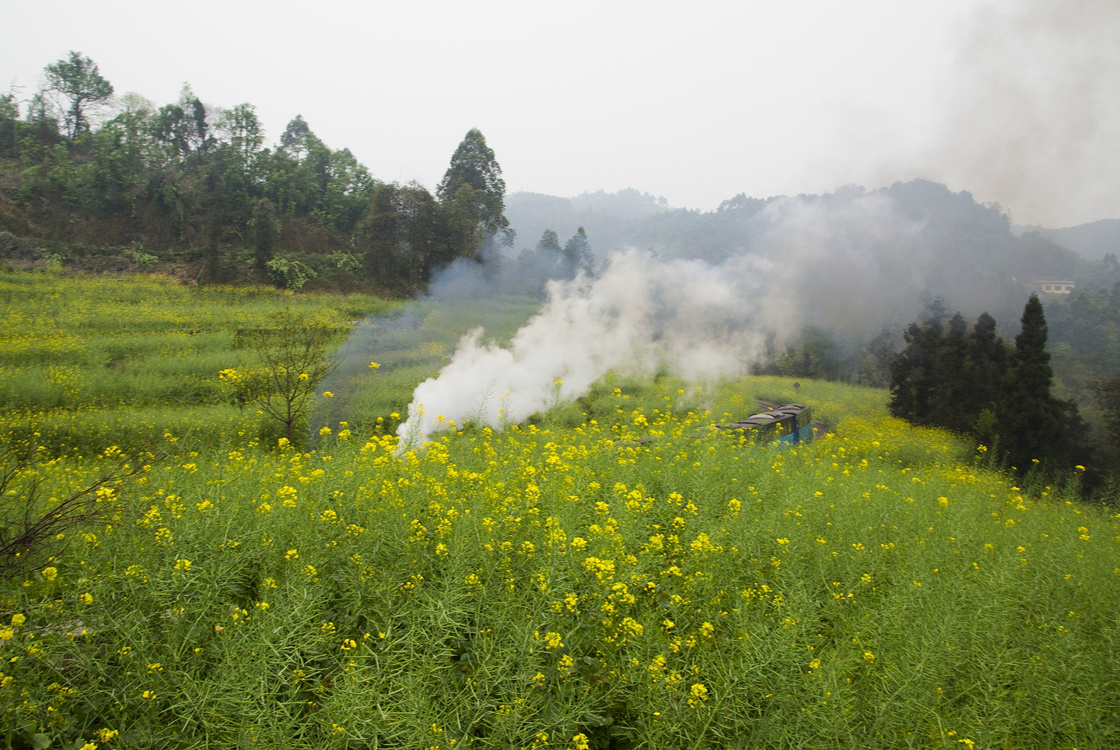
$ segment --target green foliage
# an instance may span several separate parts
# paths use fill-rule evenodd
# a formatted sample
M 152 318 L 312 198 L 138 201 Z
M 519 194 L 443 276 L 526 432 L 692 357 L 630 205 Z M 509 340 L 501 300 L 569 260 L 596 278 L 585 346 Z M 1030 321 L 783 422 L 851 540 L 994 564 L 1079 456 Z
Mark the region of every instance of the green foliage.
M 258 198 L 253 204 L 252 217 L 249 223 L 252 229 L 254 256 L 254 263 L 258 269 L 267 269 L 267 265 L 273 258 L 281 232 L 281 225 L 278 218 L 276 206 L 267 198 Z
M 330 346 L 343 330 L 307 320 L 286 309 L 280 311 L 268 327 L 239 330 L 235 337 L 235 345 L 251 350 L 258 358 L 258 366 L 239 369 L 225 368 L 219 376 L 229 384 L 237 401 L 251 403 L 284 425 L 287 440 L 293 444 L 299 442 L 297 434 L 304 425 L 318 384 L 337 367 L 337 361 L 326 359 Z
M 784 350 L 771 351 L 766 363 L 756 368 L 758 374 L 772 374 L 797 378 L 811 378 L 825 380 L 842 380 L 846 375 L 839 345 L 833 336 L 824 328 L 817 326 L 806 326 L 797 341 L 786 346 Z
M 150 470 L 151 464 L 159 458 L 149 450 L 150 444 L 126 456 L 114 445 L 99 456 L 106 464 L 100 476 L 74 489 L 61 498 L 42 496 L 44 477 L 49 474 L 54 460 L 49 457 L 44 447 L 31 443 L 9 443 L 0 458 L 0 578 L 13 577 L 54 561 L 62 551 L 67 535 L 74 530 L 119 519 L 121 512 L 121 493 L 135 478 Z
M 579 273 L 593 274 L 595 263 L 594 256 L 585 229 L 581 226 L 573 236 L 566 242 L 562 252 L 562 260 L 567 277 L 573 278 Z M 542 237 L 542 242 L 547 238 Z
M 108 100 L 113 94 L 113 86 L 100 75 L 98 67 L 92 60 L 78 52 L 70 51 L 69 56 L 49 65 L 44 69 L 48 92 L 58 95 L 66 104 L 60 107 L 67 138 L 72 141 L 90 129 L 89 112 Z
M 18 129 L 19 110 L 14 91 L 6 94 L 0 94 L 0 157 L 13 157 L 16 153 L 16 142 Z
M 11 444 L 35 441 L 53 455 L 74 451 L 89 456 L 115 444 L 127 452 L 167 433 L 179 439 L 179 446 L 215 445 L 241 434 L 258 435 L 261 431 L 281 433 L 281 427 L 262 426 L 256 409 L 246 410 L 230 405 L 218 375 L 221 369 L 257 366 L 250 350 L 233 348 L 236 330 L 268 327 L 284 309 L 329 328 L 344 328 L 366 315 L 391 312 L 393 304 L 365 295 L 334 296 L 294 295 L 268 287 L 189 286 L 167 278 L 134 276 L 121 279 L 93 279 L 50 273 L 0 272 L 0 315 L 7 323 L 0 337 L 0 417 L 5 425 L 0 442 Z
M 884 328 L 861 349 L 853 380 L 856 384 L 880 388 L 889 388 L 891 379 L 891 365 L 895 358 L 898 347 L 896 343 L 897 334 L 892 330 Z
M 364 248 L 363 267 L 370 276 L 380 279 L 386 287 L 414 288 L 424 283 L 433 269 L 452 259 L 447 216 L 426 189 L 415 183 L 404 184 L 377 184 L 367 211 L 359 226 L 360 246 Z M 473 232 L 477 224 L 472 218 L 464 225 Z
M 506 186 L 493 150 L 488 146 L 482 133 L 476 129 L 471 129 L 453 154 L 448 168 L 436 191 L 436 195 L 449 214 L 455 255 L 477 259 L 481 256 L 484 243 L 493 242 L 503 245 L 512 243 L 512 234 L 508 220 L 504 214 L 504 198 Z
M 1023 312 L 1021 331 L 1015 339 L 1015 352 L 1011 367 L 1003 381 L 996 411 L 1001 450 L 1005 451 L 1009 462 L 1014 466 L 1025 468 L 1036 462 L 1048 464 L 1065 459 L 1062 449 L 1067 439 L 1061 403 L 1051 395 L 1053 374 L 1047 349 L 1047 326 L 1042 306 L 1037 296 L 1032 294 Z
M 551 258 L 553 266 L 557 263 L 563 251 L 559 242 L 559 238 L 556 232 L 550 229 L 546 229 L 543 233 L 537 245 L 537 251 Z
M 302 289 L 306 282 L 318 275 L 314 270 L 302 262 L 285 256 L 277 256 L 267 261 L 264 266 L 270 278 L 278 287 L 295 291 Z
M 138 242 L 133 244 L 130 251 L 133 261 L 143 270 L 151 270 L 159 261 L 158 257 L 149 253 L 145 252 L 143 245 Z
M 331 149 L 316 136 L 299 116 L 291 122 L 275 152 L 264 147 L 264 132 L 254 107 L 247 102 L 212 113 L 186 85 L 175 102 L 158 107 L 135 95 L 124 96 L 119 113 L 96 129 L 89 119 L 106 89 L 89 59 L 76 54 L 50 67 L 52 87 L 38 95 L 24 123 L 10 94 L 0 101 L 0 173 L 11 177 L 0 182 L 0 192 L 18 208 L 3 220 L 16 232 L 44 236 L 55 242 L 124 247 L 139 241 L 159 255 L 194 264 L 194 275 L 207 283 L 256 282 L 267 275 L 290 290 L 302 287 L 318 260 L 368 244 L 395 242 L 393 262 L 360 282 L 363 287 L 409 294 L 424 286 L 433 267 L 449 259 L 446 217 L 434 199 L 418 186 L 404 186 L 391 207 L 391 224 L 398 225 L 399 238 L 370 237 L 364 230 L 376 181 L 348 149 Z M 319 284 L 337 283 L 352 289 L 361 275 L 349 266 L 344 275 L 332 275 Z M 65 115 L 66 139 L 58 138 L 58 120 Z M 241 250 L 252 247 L 252 265 L 245 264 Z M 64 108 L 51 98 L 73 95 Z
M 1079 289 L 1065 299 L 1047 298 L 1045 308 L 1053 367 L 1064 389 L 1084 405 L 1089 401 L 1094 381 L 1113 376 L 1120 361 L 1120 284 L 1109 288 Z M 1097 277 L 1114 278 L 1117 274 L 1108 265 L 1106 273 L 1098 273 Z
M 5 651 L 3 733 L 25 743 L 36 733 L 58 745 L 252 744 L 304 748 L 368 746 L 544 747 L 664 747 L 942 747 L 1113 746 L 1120 736 L 1111 701 L 1120 677 L 1110 645 L 1118 635 L 1113 603 L 1120 594 L 1111 545 L 1120 528 L 1102 509 L 1066 505 L 1064 496 L 1028 497 L 940 431 L 911 427 L 883 416 L 882 392 L 853 389 L 860 406 L 835 423 L 836 435 L 793 450 L 753 449 L 705 429 L 715 414 L 647 412 L 637 401 L 679 397 L 672 385 L 619 380 L 619 422 L 445 434 L 424 452 L 395 457 L 393 438 L 362 439 L 343 425 L 315 453 L 234 442 L 164 462 L 146 474 L 131 522 L 86 531 L 51 565 L 0 585 Z M 97 471 L 98 461 L 68 459 L 44 473 L 44 489 L 58 496 Z M 774 379 L 721 385 L 745 399 L 756 384 L 778 392 L 792 384 Z M 624 433 L 658 432 L 658 439 L 628 446 Z M 844 386 L 819 384 L 846 402 Z
M 0 735 L 14 747 L 267 746 L 295 748 L 463 747 L 628 747 L 1114 747 L 1120 739 L 1113 698 L 1119 688 L 1116 547 L 1120 526 L 1105 508 L 1075 504 L 1076 489 L 1019 489 L 962 439 L 887 417 L 882 390 L 780 378 L 744 378 L 696 386 L 668 377 L 650 381 L 611 374 L 577 405 L 559 405 L 535 424 L 444 433 L 423 451 L 397 454 L 392 422 L 359 421 L 358 405 L 332 419 L 315 450 L 303 451 L 231 419 L 232 408 L 215 404 L 193 415 L 198 435 L 178 431 L 165 441 L 171 456 L 135 476 L 102 524 L 69 528 L 44 560 L 0 584 Z M 106 424 L 127 408 L 83 400 L 93 369 L 152 369 L 153 381 L 177 381 L 175 366 L 221 354 L 247 371 L 261 364 L 233 346 L 286 319 L 334 326 L 385 307 L 370 298 L 326 299 L 255 288 L 188 287 L 157 279 L 94 280 L 41 274 L 0 274 L 0 303 L 9 325 L 0 338 L 0 397 L 14 385 L 64 366 L 82 418 Z M 423 304 L 412 319 L 379 328 L 361 354 L 367 382 L 432 375 L 455 342 L 457 327 L 479 322 L 507 337 L 535 307 L 532 299 Z M 754 448 L 709 428 L 712 423 L 756 410 L 755 398 L 809 402 L 834 433 L 805 446 Z M 111 474 L 121 456 L 70 442 L 34 468 L 40 512 Z M 151 401 L 100 440 L 163 427 L 171 407 Z M 7 439 L 29 407 L 0 409 L 0 431 Z M 368 370 L 373 352 L 413 364 Z M 164 334 L 166 370 L 150 337 Z
M 479 220 L 487 233 L 496 233 L 509 227 L 504 215 L 504 198 L 506 186 L 493 150 L 488 146 L 482 133 L 476 129 L 470 129 L 452 156 L 450 164 L 437 189 L 437 195 L 442 202 L 452 201 L 464 185 L 473 189 L 479 212 Z
M 1112 377 L 1098 381 L 1095 385 L 1095 400 L 1102 413 L 1105 437 L 1105 451 L 1109 468 L 1114 474 L 1120 473 L 1120 372 Z
M 443 207 L 447 217 L 449 244 L 457 257 L 463 257 L 478 261 L 482 260 L 482 250 L 487 236 L 476 190 L 467 184 L 463 184 L 455 192 L 451 200 L 444 202 Z
M 964 434 L 976 428 L 978 415 L 986 409 L 993 410 L 1000 395 L 1009 360 L 1006 347 L 995 335 L 995 320 L 985 312 L 980 316 L 971 333 L 959 313 L 950 318 L 942 308 L 934 308 L 923 323 L 911 323 L 904 335 L 906 347 L 891 364 L 891 414 L 915 423 L 941 426 Z
M 890 413 L 915 423 L 941 426 L 963 434 L 969 433 L 999 446 L 999 457 L 1023 473 L 1040 466 L 1050 471 L 1064 472 L 1076 465 L 1094 463 L 1087 438 L 1088 429 L 1073 402 L 1062 402 L 1050 395 L 1053 376 L 1046 347 L 1047 327 L 1042 307 L 1036 295 L 1031 296 L 1024 310 L 1013 354 L 995 334 L 995 320 L 985 313 L 981 315 L 972 333 L 966 337 L 966 326 L 959 313 L 949 320 L 947 333 L 943 333 L 943 321 L 949 316 L 937 305 L 924 323 L 912 323 L 904 336 L 908 345 L 892 364 Z
M 362 264 L 359 258 L 353 254 L 341 252 L 331 254 L 330 259 L 338 270 L 359 275 L 362 271 Z

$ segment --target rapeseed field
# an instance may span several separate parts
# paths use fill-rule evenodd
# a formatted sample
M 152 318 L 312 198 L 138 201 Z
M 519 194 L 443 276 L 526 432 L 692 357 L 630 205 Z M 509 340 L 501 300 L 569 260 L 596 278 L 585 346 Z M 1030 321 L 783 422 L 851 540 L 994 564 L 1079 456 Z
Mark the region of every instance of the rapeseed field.
M 69 451 L 43 447 L 31 468 L 7 485 L 9 508 L 35 486 L 42 501 L 65 496 L 126 463 L 139 473 L 97 490 L 98 522 L 60 531 L 47 554 L 0 583 L 0 733 L 12 747 L 557 748 L 1106 748 L 1120 745 L 1118 638 L 1120 631 L 1120 520 L 1110 508 L 1079 502 L 1076 487 L 1016 486 L 979 449 L 938 431 L 913 428 L 885 415 L 885 393 L 807 381 L 796 395 L 830 423 L 831 432 L 807 446 L 758 446 L 710 428 L 713 423 L 754 411 L 754 399 L 793 400 L 793 384 L 782 379 L 743 378 L 697 388 L 667 379 L 644 384 L 610 376 L 582 402 L 501 431 L 452 424 L 425 448 L 398 454 L 397 438 L 367 414 L 321 426 L 313 449 L 262 433 L 253 421 L 200 438 L 168 424 L 158 404 L 148 407 L 163 439 L 134 453 L 115 444 Z M 90 408 L 90 420 L 112 407 Z

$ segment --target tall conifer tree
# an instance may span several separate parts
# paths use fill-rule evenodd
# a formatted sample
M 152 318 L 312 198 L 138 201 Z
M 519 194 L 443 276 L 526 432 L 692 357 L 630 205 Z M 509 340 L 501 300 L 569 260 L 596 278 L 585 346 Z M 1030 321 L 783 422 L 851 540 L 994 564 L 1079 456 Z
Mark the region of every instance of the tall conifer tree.
M 1047 464 L 1062 455 L 1064 442 L 1064 423 L 1062 405 L 1051 396 L 1052 370 L 1046 345 L 1048 332 L 1042 305 L 1037 296 L 1032 294 L 1021 317 L 1022 329 L 1015 341 L 1016 347 L 1011 366 L 1004 380 L 997 411 L 998 431 L 1000 446 L 1011 465 L 1023 470 L 1029 468 L 1034 459 Z

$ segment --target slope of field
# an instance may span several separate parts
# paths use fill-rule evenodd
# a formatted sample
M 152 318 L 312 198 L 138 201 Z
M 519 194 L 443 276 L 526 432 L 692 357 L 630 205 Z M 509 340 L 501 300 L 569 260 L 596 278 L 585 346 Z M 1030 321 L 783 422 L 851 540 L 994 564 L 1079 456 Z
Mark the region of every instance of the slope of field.
M 296 295 L 265 287 L 194 287 L 163 277 L 86 278 L 47 272 L 7 272 L 0 273 L 0 402 L 5 442 L 35 441 L 55 453 L 61 449 L 97 452 L 108 445 L 137 446 L 167 432 L 200 444 L 214 444 L 223 439 L 259 429 L 258 416 L 230 405 L 219 384 L 218 371 L 252 359 L 249 352 L 234 347 L 235 330 L 268 324 L 279 310 L 289 308 L 310 321 L 344 330 L 353 319 L 392 311 L 392 304 L 367 295 Z
M 583 400 L 502 432 L 470 428 L 447 432 L 425 450 L 396 455 L 396 438 L 332 421 L 313 452 L 235 434 L 212 446 L 168 441 L 137 477 L 101 497 L 105 523 L 68 530 L 51 544 L 53 554 L 0 583 L 0 734 L 11 747 L 112 747 L 460 748 L 897 747 L 1109 748 L 1118 743 L 1120 522 L 1105 509 L 1077 503 L 1075 488 L 1017 487 L 987 465 L 986 451 L 886 417 L 883 392 L 806 381 L 796 393 L 836 430 L 830 437 L 799 447 L 756 446 L 710 429 L 711 423 L 752 411 L 755 397 L 793 401 L 792 381 L 749 378 L 697 387 L 665 379 L 647 384 L 610 377 Z M 3 496 L 9 509 L 37 482 L 41 498 L 63 497 L 119 464 L 120 452 L 107 446 L 99 452 L 42 459 Z

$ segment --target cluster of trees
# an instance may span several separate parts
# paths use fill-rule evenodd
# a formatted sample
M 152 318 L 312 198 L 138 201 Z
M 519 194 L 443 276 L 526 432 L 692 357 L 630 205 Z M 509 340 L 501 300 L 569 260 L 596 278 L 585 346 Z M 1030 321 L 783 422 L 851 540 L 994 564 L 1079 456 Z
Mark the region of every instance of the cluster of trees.
M 371 288 L 407 292 L 422 285 L 435 267 L 458 257 L 480 259 L 489 248 L 512 244 L 513 235 L 503 211 L 505 187 L 498 162 L 479 130 L 471 130 L 460 144 L 434 196 L 419 184 L 398 185 L 379 181 L 346 149 L 330 149 L 298 114 L 287 126 L 274 149 L 266 147 L 262 126 L 251 103 L 224 109 L 208 107 L 186 86 L 177 101 L 160 107 L 132 93 L 115 100 L 113 88 L 89 58 L 74 52 L 46 68 L 46 85 L 27 102 L 25 117 L 14 93 L 0 94 L 0 188 L 8 209 L 0 213 L 0 231 L 73 245 L 122 246 L 137 243 L 148 252 L 182 251 L 205 260 L 205 280 L 230 280 L 254 273 L 293 287 L 326 266 L 355 278 L 365 278 Z
M 546 229 L 535 247 L 524 249 L 518 256 L 512 270 L 513 279 L 509 287 L 523 293 L 542 295 L 548 281 L 573 279 L 580 273 L 594 276 L 598 267 L 586 230 L 581 226 L 562 246 L 557 231 Z
M 996 335 L 996 321 L 984 312 L 970 331 L 959 312 L 950 318 L 941 304 L 935 304 L 921 322 L 912 323 L 904 333 L 905 347 L 891 364 L 891 413 L 914 423 L 939 426 L 963 433 L 970 433 L 995 446 L 1008 464 L 1024 471 L 1037 463 L 1053 469 L 1066 469 L 1089 462 L 1085 427 L 1073 402 L 1059 400 L 1052 395 L 1053 373 L 1047 348 L 1048 329 L 1041 301 L 1032 294 L 1021 317 L 1021 329 L 1012 347 Z

